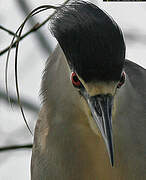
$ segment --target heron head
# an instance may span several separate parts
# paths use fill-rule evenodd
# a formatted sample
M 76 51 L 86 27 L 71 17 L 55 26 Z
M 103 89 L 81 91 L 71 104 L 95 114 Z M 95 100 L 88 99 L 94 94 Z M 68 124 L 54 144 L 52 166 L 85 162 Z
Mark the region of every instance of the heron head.
M 73 85 L 78 91 L 83 98 L 89 110 L 88 115 L 89 120 L 94 121 L 97 129 L 100 133 L 105 142 L 112 166 L 114 162 L 113 151 L 112 119 L 113 100 L 117 89 L 124 83 L 125 77 L 125 73 L 123 72 L 123 68 L 125 57 L 125 44 L 123 36 L 121 30 L 114 20 L 102 10 L 98 7 L 90 3 L 85 2 L 81 1 L 73 1 L 67 5 L 60 8 L 52 19 L 51 24 L 51 31 L 58 41 L 66 57 L 69 66 L 71 71 L 71 81 Z

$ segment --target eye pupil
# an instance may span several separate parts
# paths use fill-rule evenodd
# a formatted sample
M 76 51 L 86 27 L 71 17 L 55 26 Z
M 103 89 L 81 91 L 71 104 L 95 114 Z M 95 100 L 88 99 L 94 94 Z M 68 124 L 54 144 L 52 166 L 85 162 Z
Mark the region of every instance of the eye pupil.
M 73 76 L 73 81 L 78 82 L 80 80 L 76 77 L 78 76 Z

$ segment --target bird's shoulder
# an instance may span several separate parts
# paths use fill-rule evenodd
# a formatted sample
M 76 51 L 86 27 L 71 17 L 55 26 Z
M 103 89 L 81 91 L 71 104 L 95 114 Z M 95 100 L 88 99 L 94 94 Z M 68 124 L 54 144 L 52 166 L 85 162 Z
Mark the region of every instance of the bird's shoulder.
M 136 91 L 137 91 L 144 97 L 146 97 L 146 69 L 135 63 L 129 60 L 126 60 L 125 62 L 124 69 L 126 73 L 127 74 L 132 86 L 134 87 Z

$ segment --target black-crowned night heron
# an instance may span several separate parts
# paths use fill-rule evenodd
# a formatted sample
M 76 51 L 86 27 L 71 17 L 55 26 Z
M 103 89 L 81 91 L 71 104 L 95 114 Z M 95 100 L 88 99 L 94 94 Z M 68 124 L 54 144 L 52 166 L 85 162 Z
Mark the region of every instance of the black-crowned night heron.
M 125 60 L 125 45 L 122 32 L 113 19 L 100 9 L 93 4 L 80 1 L 76 1 L 59 9 L 56 14 L 51 23 L 51 29 L 59 44 L 54 52 L 47 62 L 42 82 L 43 105 L 36 125 L 32 157 L 31 172 L 32 180 L 146 180 L 146 70 L 132 62 Z

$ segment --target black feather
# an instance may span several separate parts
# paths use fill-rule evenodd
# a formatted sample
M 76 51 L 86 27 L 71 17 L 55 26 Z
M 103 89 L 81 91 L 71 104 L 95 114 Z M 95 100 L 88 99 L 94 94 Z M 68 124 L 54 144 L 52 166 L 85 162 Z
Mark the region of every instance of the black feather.
M 72 3 L 61 7 L 57 12 L 55 16 L 51 20 L 51 30 L 53 35 L 55 36 L 63 50 L 68 62 L 78 74 L 85 82 L 96 81 L 119 81 L 123 67 L 125 56 L 125 44 L 122 32 L 114 20 L 108 15 L 98 7 L 90 3 L 82 1 L 72 1 Z

